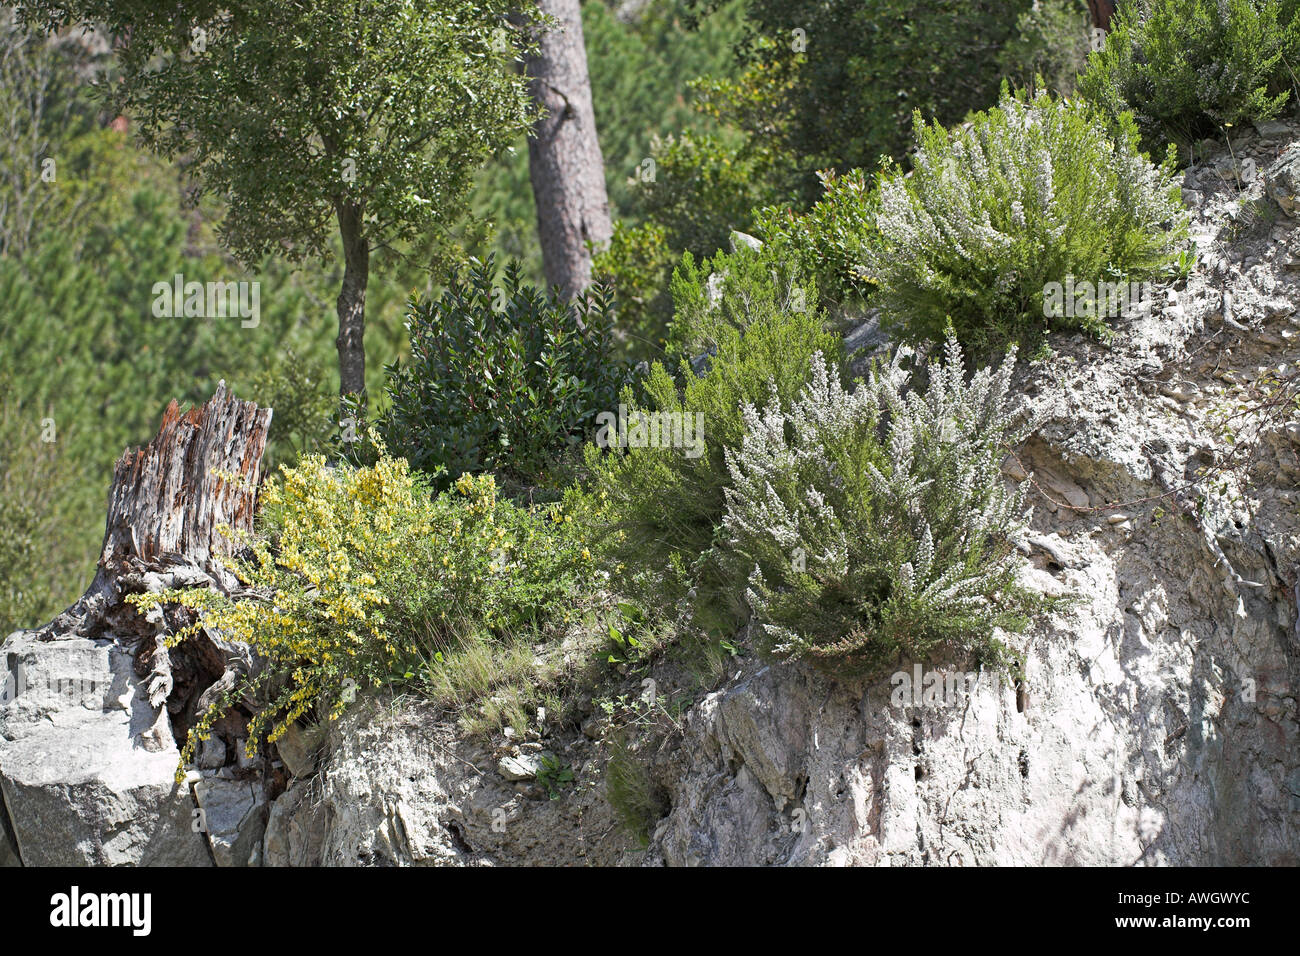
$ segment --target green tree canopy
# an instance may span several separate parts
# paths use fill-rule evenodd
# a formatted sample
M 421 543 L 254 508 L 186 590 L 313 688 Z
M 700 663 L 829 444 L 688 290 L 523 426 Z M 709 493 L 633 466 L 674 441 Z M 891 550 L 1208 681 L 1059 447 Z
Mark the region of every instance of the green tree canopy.
M 131 116 L 145 144 L 167 158 L 184 157 L 200 193 L 217 194 L 225 204 L 221 239 L 242 262 L 253 263 L 273 252 L 292 259 L 329 256 L 332 219 L 341 233 L 346 267 L 338 306 L 341 385 L 344 392 L 361 391 L 364 380 L 364 302 L 371 250 L 442 234 L 462 216 L 475 169 L 527 127 L 531 108 L 522 77 L 508 65 L 518 54 L 523 33 L 508 26 L 509 0 L 187 0 L 161 5 L 151 0 L 32 0 L 21 7 L 27 18 L 52 28 L 98 23 L 117 39 L 120 77 L 106 86 L 112 105 Z

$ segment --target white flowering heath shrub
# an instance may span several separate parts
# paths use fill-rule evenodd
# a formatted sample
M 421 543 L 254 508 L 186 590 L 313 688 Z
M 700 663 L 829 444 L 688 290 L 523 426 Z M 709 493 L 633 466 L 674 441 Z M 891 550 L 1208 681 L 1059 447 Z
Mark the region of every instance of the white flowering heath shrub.
M 881 239 L 865 251 L 864 273 L 880 285 L 874 302 L 883 308 L 884 323 L 905 340 L 940 340 L 950 319 L 961 344 L 981 352 L 1008 342 L 1029 339 L 1052 328 L 1081 327 L 1099 335 L 1107 329 L 1103 320 L 1089 317 L 1049 318 L 1044 315 L 1044 286 L 1072 275 L 1078 281 L 1119 281 L 1152 277 L 1171 260 L 1185 235 L 1187 221 L 1171 156 L 1158 168 L 1143 156 L 1131 117 L 1109 118 L 1083 101 L 1005 94 L 998 108 L 974 115 L 970 123 L 950 130 L 916 121 L 917 155 L 910 176 L 896 169 L 881 180 L 877 224 Z
M 1022 560 L 1013 546 L 1028 520 L 1023 491 L 1008 490 L 999 468 L 1008 446 L 1021 437 L 1007 410 L 1006 396 L 1014 354 L 996 371 L 984 369 L 965 382 L 960 346 L 949 337 L 946 362 L 930 364 L 928 389 L 908 392 L 900 366 L 876 367 L 854 392 L 847 392 L 820 355 L 813 359 L 811 381 L 793 406 L 744 407 L 747 433 L 739 449 L 726 455 L 731 478 L 724 524 L 737 571 L 748 572 L 751 624 L 762 648 L 781 657 L 809 659 L 840 674 L 872 672 L 905 656 L 914 660 L 941 646 L 969 649 L 988 661 L 1002 658 L 995 630 L 1020 631 L 1041 600 L 1017 582 Z

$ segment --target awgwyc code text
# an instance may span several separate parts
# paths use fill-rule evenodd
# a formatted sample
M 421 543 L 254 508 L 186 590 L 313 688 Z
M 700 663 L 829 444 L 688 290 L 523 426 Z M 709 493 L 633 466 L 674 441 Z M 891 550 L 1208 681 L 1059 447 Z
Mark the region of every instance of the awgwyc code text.
M 1215 904 L 1250 904 L 1250 892 L 1238 892 L 1208 891 L 1206 892 L 1194 892 L 1186 895 L 1175 892 L 1167 892 L 1162 894 L 1144 894 L 1118 893 L 1118 903 L 1123 904 L 1134 904 L 1149 907 L 1157 903 L 1198 905 Z

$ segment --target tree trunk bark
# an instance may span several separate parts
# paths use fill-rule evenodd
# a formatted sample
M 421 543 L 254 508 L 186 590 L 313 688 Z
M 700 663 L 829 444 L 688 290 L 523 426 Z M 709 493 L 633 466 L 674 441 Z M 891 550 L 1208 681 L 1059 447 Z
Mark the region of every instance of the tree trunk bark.
M 1116 9 L 1115 0 L 1087 0 L 1094 27 L 1109 31 L 1111 21 Z
M 336 302 L 339 328 L 336 344 L 339 359 L 340 381 L 340 395 L 357 395 L 364 399 L 365 379 L 364 329 L 365 323 L 365 303 L 369 266 L 369 242 L 363 231 L 363 208 L 355 202 L 340 201 L 335 204 L 344 253 L 345 267 L 341 291 Z
M 613 232 L 601 153 L 595 122 L 581 20 L 579 0 L 538 0 L 541 11 L 558 22 L 541 37 L 538 53 L 529 56 L 526 63 L 531 95 L 545 110 L 529 141 L 529 164 L 546 280 L 569 299 L 591 283 L 591 256 L 587 242 L 599 249 L 607 244 Z

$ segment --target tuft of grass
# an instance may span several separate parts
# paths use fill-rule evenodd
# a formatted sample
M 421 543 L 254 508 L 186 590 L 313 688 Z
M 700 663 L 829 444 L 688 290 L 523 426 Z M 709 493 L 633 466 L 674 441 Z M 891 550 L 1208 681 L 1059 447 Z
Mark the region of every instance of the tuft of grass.
M 619 821 L 626 831 L 635 838 L 643 849 L 648 846 L 654 827 L 670 808 L 666 791 L 654 782 L 648 763 L 632 750 L 625 735 L 617 734 L 610 738 L 610 755 L 606 770 L 606 796 Z

